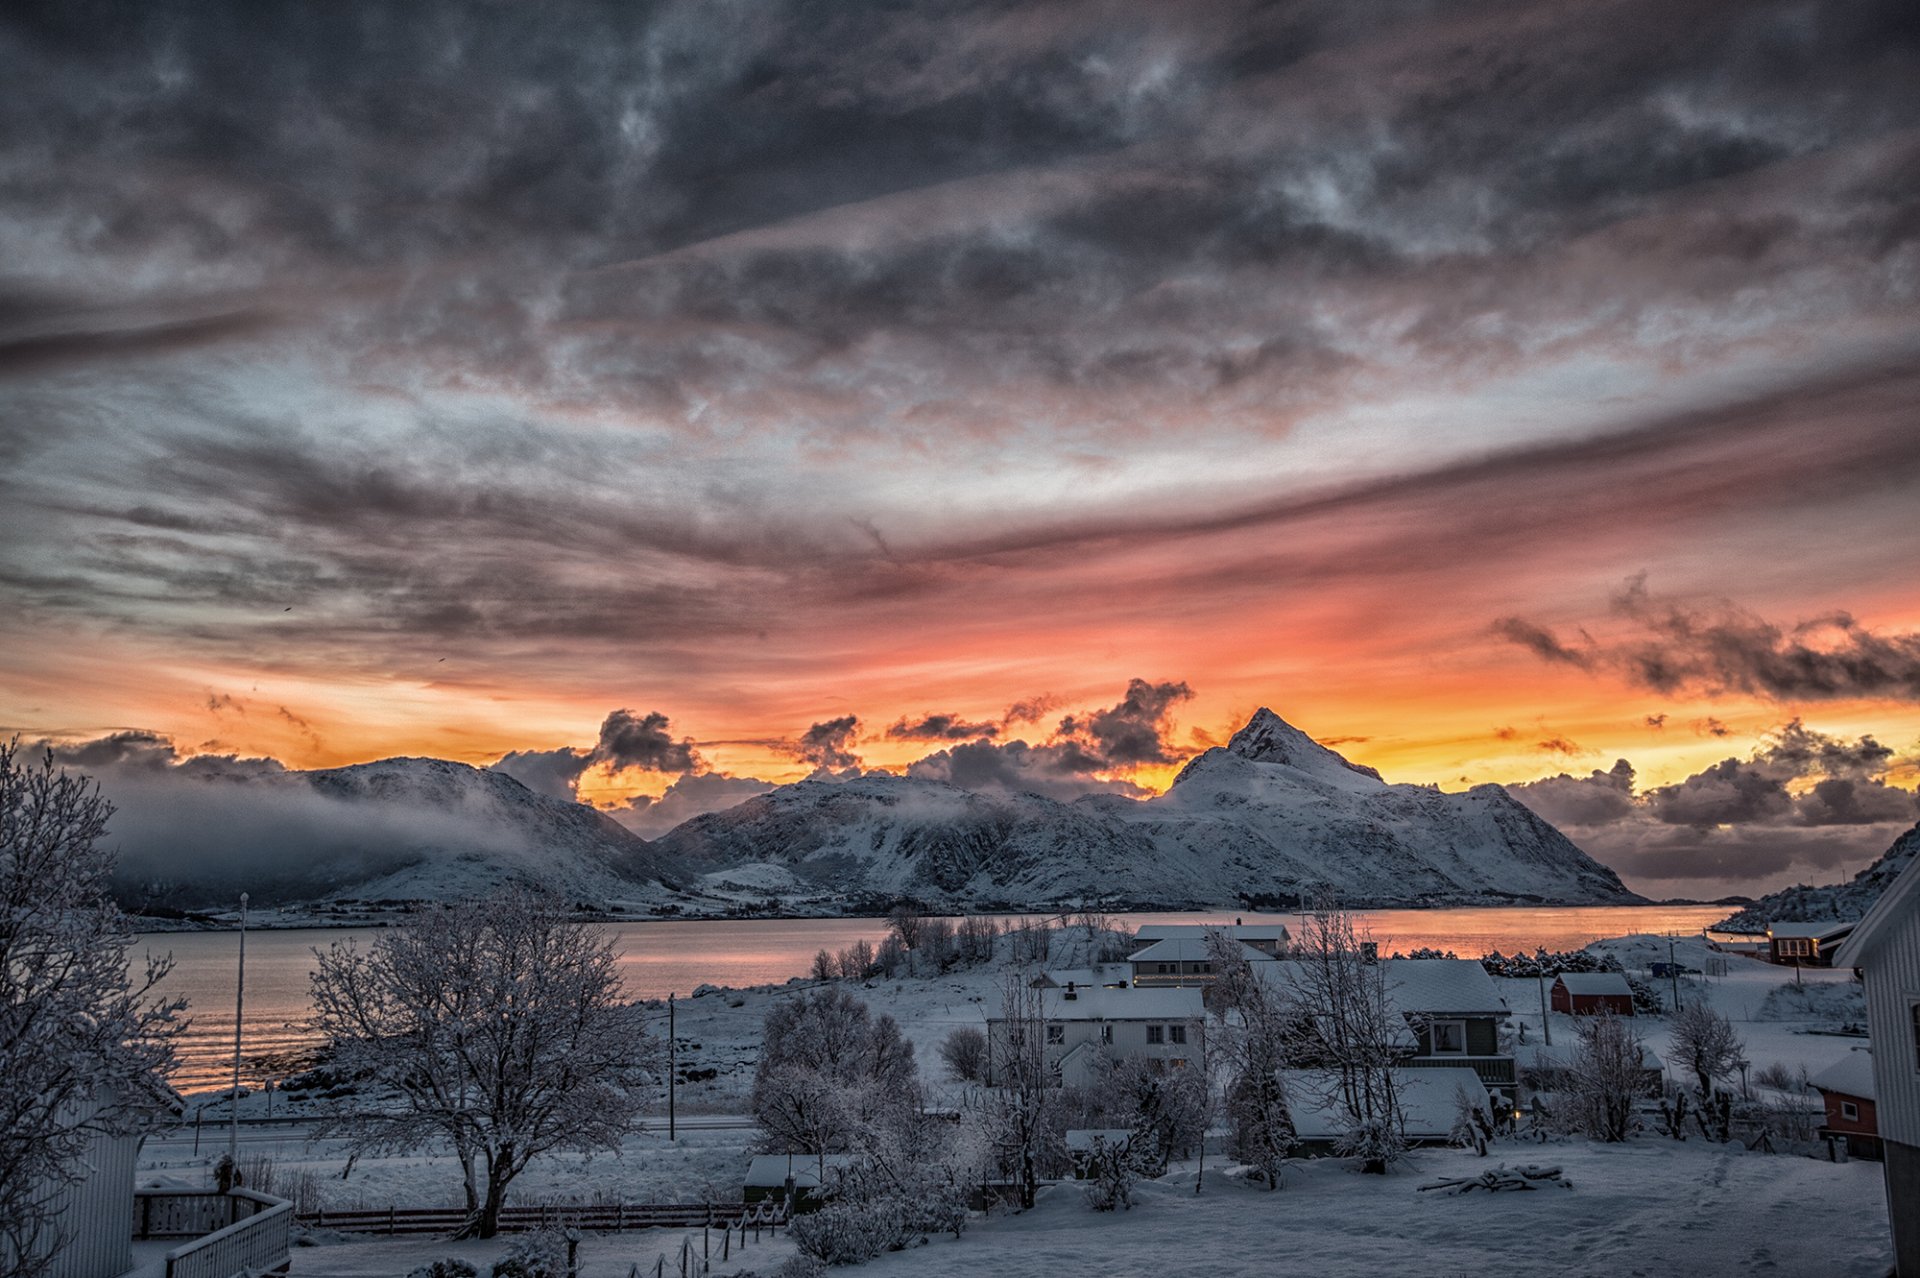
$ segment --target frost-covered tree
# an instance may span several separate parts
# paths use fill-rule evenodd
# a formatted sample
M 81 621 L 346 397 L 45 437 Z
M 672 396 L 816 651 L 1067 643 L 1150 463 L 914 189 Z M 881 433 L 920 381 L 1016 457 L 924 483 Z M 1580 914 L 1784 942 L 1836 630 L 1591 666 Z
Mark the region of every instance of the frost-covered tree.
M 1259 977 L 1237 941 L 1219 932 L 1208 933 L 1207 946 L 1216 979 L 1210 995 L 1216 1023 L 1208 1037 L 1210 1054 L 1225 1076 L 1224 1110 L 1232 1132 L 1234 1157 L 1254 1169 L 1268 1189 L 1279 1188 L 1281 1167 L 1297 1139 L 1280 1076 L 1299 1014 L 1281 989 Z
M 1406 1152 L 1395 1068 L 1402 1053 L 1406 1024 L 1390 1003 L 1384 968 L 1374 957 L 1377 948 L 1360 931 L 1352 913 L 1325 908 L 1305 915 L 1292 953 L 1294 980 L 1291 996 L 1298 1013 L 1295 1023 L 1301 1036 L 1288 1055 L 1311 1063 L 1310 1075 L 1320 1079 L 1324 1100 L 1346 1116 L 1345 1133 L 1336 1143 L 1336 1151 L 1361 1159 L 1364 1172 L 1383 1173 Z
M 556 1150 L 613 1150 L 634 1129 L 656 1083 L 657 1046 L 645 1028 L 642 1010 L 622 996 L 614 946 L 596 927 L 572 921 L 548 898 L 517 891 L 416 916 L 409 925 L 384 933 L 364 952 L 350 941 L 315 951 L 310 1028 L 327 1041 L 336 1068 L 392 1092 L 392 1103 L 358 1101 L 327 1118 L 316 1135 L 342 1137 L 356 1156 L 450 1147 L 461 1169 L 468 1219 L 461 1236 L 493 1237 L 508 1187 L 533 1158 Z
M 1669 1019 L 1669 1047 L 1667 1058 L 1674 1067 L 1692 1073 L 1698 1083 L 1699 1096 L 1703 1100 L 1710 1098 L 1720 1084 L 1737 1070 L 1744 1054 L 1743 1046 L 1730 1020 L 1702 1002 L 1698 1001 L 1678 1009 Z
M 761 1054 L 750 1099 L 755 1116 L 772 1151 L 817 1154 L 869 1150 L 920 1119 L 921 1091 L 913 1049 L 890 1016 L 873 1016 L 866 1004 L 839 987 L 823 987 L 774 1005 L 765 1016 Z
M 1644 1072 L 1641 1042 L 1626 1020 L 1607 1015 L 1584 1018 L 1578 1030 L 1579 1040 L 1570 1072 L 1572 1123 L 1592 1138 L 1607 1142 L 1623 1142 L 1632 1131 L 1634 1105 L 1640 1094 Z
M 0 1081 L 0 1272 L 27 1278 L 46 1270 L 77 1221 L 59 1221 L 57 1194 L 84 1174 L 81 1153 L 96 1134 L 139 1130 L 161 1109 L 185 1003 L 155 993 L 171 962 L 149 958 L 138 976 L 129 974 L 130 929 L 107 895 L 114 855 L 99 845 L 113 809 L 90 780 L 56 768 L 51 753 L 23 760 L 15 743 L 0 743 Z
M 1004 1172 L 1014 1178 L 1023 1208 L 1034 1206 L 1040 1178 L 1064 1162 L 1061 1126 L 1061 1097 L 1047 1058 L 1042 994 L 1020 970 L 1009 970 L 1002 978 L 1001 1016 L 1005 1024 L 1004 1039 L 995 1045 L 990 1075 L 995 1089 L 988 1101 L 988 1124 L 997 1158 Z

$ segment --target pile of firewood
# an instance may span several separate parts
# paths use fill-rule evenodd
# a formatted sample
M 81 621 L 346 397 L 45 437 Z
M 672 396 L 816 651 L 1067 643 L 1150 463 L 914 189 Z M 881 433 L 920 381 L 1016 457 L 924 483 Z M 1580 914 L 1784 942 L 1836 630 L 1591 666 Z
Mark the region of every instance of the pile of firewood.
M 1455 1195 L 1478 1189 L 1493 1192 L 1508 1190 L 1534 1190 L 1545 1184 L 1571 1190 L 1571 1183 L 1564 1178 L 1560 1168 L 1530 1165 L 1509 1169 L 1504 1165 L 1476 1176 L 1444 1178 L 1419 1186 L 1421 1192 L 1436 1190 Z

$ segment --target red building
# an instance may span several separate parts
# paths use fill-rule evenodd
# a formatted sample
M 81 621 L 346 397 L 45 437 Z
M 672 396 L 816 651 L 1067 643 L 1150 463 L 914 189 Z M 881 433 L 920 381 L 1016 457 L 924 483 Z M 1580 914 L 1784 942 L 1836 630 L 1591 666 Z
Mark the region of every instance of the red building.
M 1816 1075 L 1810 1082 L 1822 1095 L 1827 1114 L 1821 1135 L 1845 1139 L 1850 1156 L 1879 1160 L 1882 1156 L 1870 1052 L 1856 1048 L 1840 1062 Z
M 1568 972 L 1557 977 L 1549 991 L 1552 1010 L 1572 1015 L 1592 1015 L 1604 1013 L 1627 1017 L 1634 1016 L 1632 991 L 1624 975 L 1617 972 Z

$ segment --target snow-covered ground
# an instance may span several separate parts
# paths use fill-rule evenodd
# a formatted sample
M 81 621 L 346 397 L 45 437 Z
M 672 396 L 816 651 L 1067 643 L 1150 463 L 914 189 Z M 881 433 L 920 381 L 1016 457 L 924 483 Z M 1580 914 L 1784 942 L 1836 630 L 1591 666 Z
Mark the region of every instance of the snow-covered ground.
M 1214 1272 L 1348 1274 L 1395 1272 L 1726 1274 L 1768 1272 L 1880 1275 L 1890 1266 L 1880 1165 L 1765 1154 L 1647 1134 L 1622 1145 L 1500 1143 L 1487 1161 L 1456 1151 L 1422 1151 L 1408 1172 L 1383 1179 L 1358 1176 L 1338 1161 L 1300 1163 L 1279 1194 L 1266 1194 L 1209 1172 L 1204 1193 L 1195 1198 L 1191 1169 L 1145 1188 L 1133 1212 L 1094 1217 L 1069 1185 L 1031 1213 L 981 1222 L 959 1243 L 948 1240 L 873 1263 L 872 1273 L 1164 1273 L 1182 1258 L 1204 1256 Z M 1828 1032 L 1860 1015 L 1850 973 L 1785 969 L 1734 956 L 1719 964 L 1698 941 L 1680 942 L 1674 957 L 1711 974 L 1683 978 L 1683 998 L 1703 997 L 1733 1021 L 1755 1074 L 1775 1063 L 1817 1074 L 1865 1041 Z M 535 1163 L 514 1186 L 513 1201 L 735 1201 L 755 1133 L 744 1127 L 699 1127 L 669 1143 L 658 1119 L 653 1130 L 630 1138 L 617 1155 L 548 1157 Z M 450 1159 L 426 1155 L 360 1160 L 349 1169 L 337 1145 L 309 1146 L 290 1130 L 243 1129 L 243 1154 L 267 1154 L 284 1186 L 304 1177 L 303 1193 L 335 1208 L 445 1205 L 458 1201 L 458 1179 Z M 682 1070 L 715 1075 L 680 1088 L 680 1114 L 743 1115 L 765 1010 L 805 987 L 797 985 L 711 991 L 680 1001 L 677 1022 Z M 953 1027 L 978 1026 L 998 999 L 999 969 L 977 968 L 934 978 L 871 982 L 854 989 L 876 1012 L 894 1016 L 914 1045 L 933 1103 L 952 1103 L 960 1086 L 947 1079 L 936 1049 Z M 438 1255 L 462 1254 L 481 1263 L 499 1251 L 490 1244 L 370 1240 L 299 1249 L 295 1274 L 399 1274 Z M 1454 1198 L 1418 1193 L 1417 1184 L 1436 1175 L 1473 1174 L 1502 1162 L 1559 1164 L 1575 1189 Z M 225 1140 L 210 1127 L 195 1158 L 189 1129 L 148 1142 L 141 1179 L 200 1183 Z M 587 1240 L 584 1275 L 621 1275 L 678 1246 L 679 1234 Z M 1541 1040 L 1538 986 L 1524 979 L 1497 982 L 1530 1043 Z M 1667 957 L 1667 938 L 1642 937 L 1599 943 L 1636 973 Z M 1665 1019 L 1642 1016 L 1635 1026 L 1656 1054 L 1667 1051 Z M 1085 966 L 1090 955 L 1063 936 L 1050 967 Z M 787 1245 L 783 1240 L 751 1255 L 751 1268 L 771 1268 Z M 1554 1043 L 1575 1041 L 1576 1021 L 1553 1015 Z

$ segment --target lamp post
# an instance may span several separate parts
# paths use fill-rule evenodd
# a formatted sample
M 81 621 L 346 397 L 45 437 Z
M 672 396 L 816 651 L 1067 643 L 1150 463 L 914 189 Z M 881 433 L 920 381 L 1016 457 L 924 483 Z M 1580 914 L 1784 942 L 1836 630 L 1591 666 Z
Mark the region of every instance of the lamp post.
M 240 895 L 240 923 L 236 999 L 236 1018 L 231 1101 L 231 1115 L 228 1156 L 231 1172 L 237 1176 L 238 1167 L 237 1156 L 239 1117 L 240 1082 L 244 1005 L 244 969 L 247 914 L 249 895 L 243 891 Z

